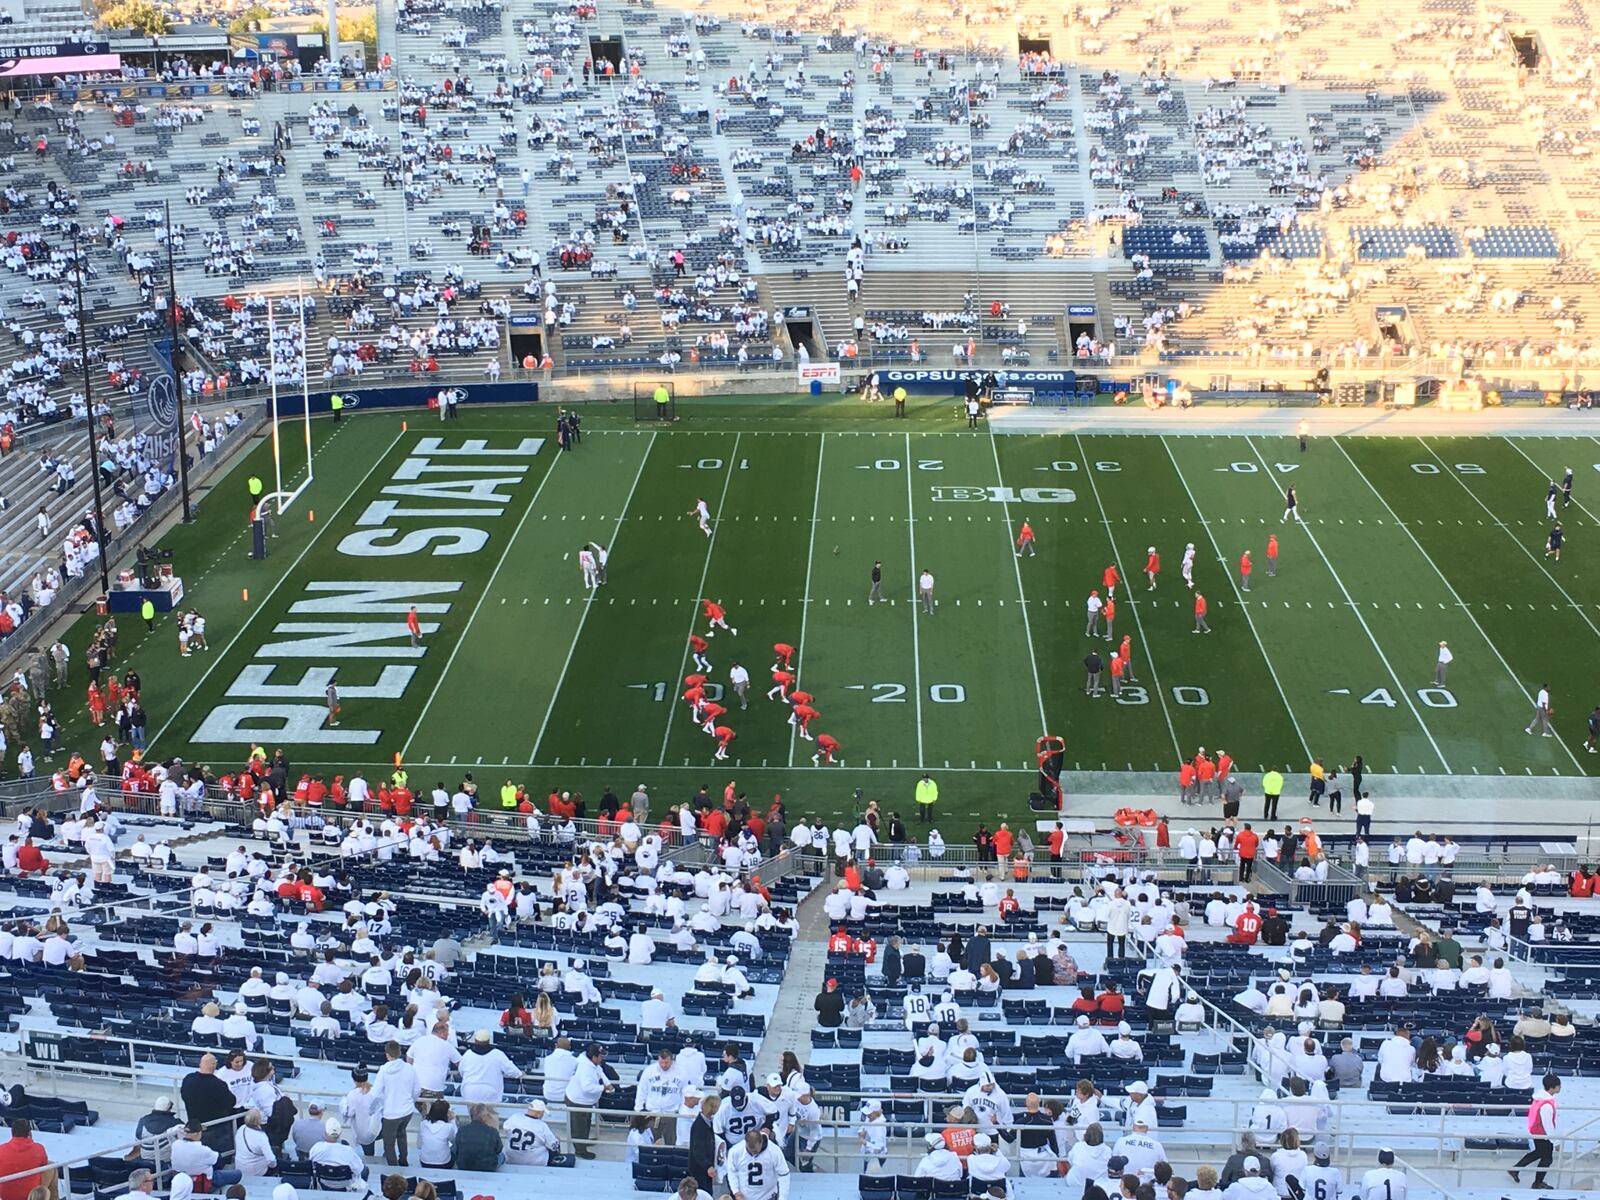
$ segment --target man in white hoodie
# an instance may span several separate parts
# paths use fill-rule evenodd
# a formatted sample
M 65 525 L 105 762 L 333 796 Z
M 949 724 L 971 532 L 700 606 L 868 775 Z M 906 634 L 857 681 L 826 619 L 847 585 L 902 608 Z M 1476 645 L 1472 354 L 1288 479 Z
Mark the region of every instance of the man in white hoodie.
M 379 1070 L 374 1090 L 378 1095 L 385 1163 L 391 1166 L 408 1166 L 407 1127 L 415 1111 L 415 1106 L 421 1090 L 416 1071 L 403 1057 L 403 1048 L 396 1042 L 389 1042 L 385 1047 L 386 1063 Z
M 503 1051 L 493 1045 L 491 1032 L 487 1029 L 479 1029 L 475 1034 L 467 1052 L 460 1058 L 461 1097 L 468 1102 L 499 1104 L 504 1096 L 504 1079 L 522 1079 L 523 1073 Z

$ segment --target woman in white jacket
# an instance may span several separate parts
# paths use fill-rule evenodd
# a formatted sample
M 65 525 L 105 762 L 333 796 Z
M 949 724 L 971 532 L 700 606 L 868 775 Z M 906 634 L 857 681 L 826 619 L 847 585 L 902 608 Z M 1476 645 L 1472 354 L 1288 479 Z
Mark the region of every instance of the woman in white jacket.
M 263 1116 L 259 1109 L 252 1108 L 245 1115 L 243 1123 L 235 1130 L 235 1166 L 245 1178 L 264 1176 L 274 1172 L 277 1166 L 277 1159 L 264 1128 Z
M 1078 1195 L 1091 1183 L 1103 1179 L 1106 1173 L 1106 1166 L 1111 1156 L 1111 1147 L 1105 1143 L 1102 1127 L 1097 1121 L 1084 1129 L 1080 1140 L 1073 1144 L 1067 1153 L 1068 1171 L 1066 1189 L 1067 1195 Z

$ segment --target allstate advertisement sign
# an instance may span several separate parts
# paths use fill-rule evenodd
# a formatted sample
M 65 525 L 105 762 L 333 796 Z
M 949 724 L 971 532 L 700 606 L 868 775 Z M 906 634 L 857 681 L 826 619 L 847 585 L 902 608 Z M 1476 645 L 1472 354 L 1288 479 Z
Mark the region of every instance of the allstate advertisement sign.
M 879 372 L 881 389 L 887 393 L 900 386 L 910 394 L 961 395 L 965 389 L 965 381 L 970 377 L 981 381 L 987 372 L 979 370 L 894 369 Z M 1009 387 L 1073 391 L 1076 386 L 1076 373 L 1071 371 L 1022 369 L 995 373 L 1000 387 Z

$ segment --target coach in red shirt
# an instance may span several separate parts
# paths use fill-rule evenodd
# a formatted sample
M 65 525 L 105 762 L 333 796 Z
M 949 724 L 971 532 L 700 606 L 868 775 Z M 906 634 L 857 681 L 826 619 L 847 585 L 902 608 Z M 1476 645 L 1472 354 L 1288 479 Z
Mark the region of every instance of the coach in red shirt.
M 1260 841 L 1259 837 L 1248 822 L 1238 834 L 1234 844 L 1239 860 L 1239 877 L 1241 882 L 1250 880 L 1253 876 L 1253 872 Z

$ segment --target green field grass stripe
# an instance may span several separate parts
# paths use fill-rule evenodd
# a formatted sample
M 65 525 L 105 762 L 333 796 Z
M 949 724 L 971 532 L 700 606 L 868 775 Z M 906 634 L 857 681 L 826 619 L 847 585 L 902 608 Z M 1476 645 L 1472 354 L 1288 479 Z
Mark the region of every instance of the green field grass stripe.
M 1007 550 L 1011 555 L 1023 627 L 1039 716 L 1039 731 L 1041 735 L 1049 735 L 1049 723 L 1046 714 L 1037 659 L 1019 561 L 1013 544 L 1017 533 L 1012 524 L 1008 500 L 1002 500 Z M 1001 467 L 996 439 L 991 427 L 988 437 L 995 470 L 996 483 L 1003 488 L 1005 483 L 1004 474 Z M 907 474 L 909 480 L 911 464 L 908 460 Z
M 597 606 L 598 594 L 592 594 L 585 605 L 551 694 L 547 708 L 536 735 L 528 760 L 531 765 L 536 761 L 559 696 L 566 679 L 590 612 Z M 646 447 L 608 541 L 608 554 L 614 552 L 647 462 L 656 442 L 656 431 L 651 431 Z
M 1407 524 L 1402 521 L 1386 499 L 1351 456 L 1340 438 L 1330 439 L 1354 470 L 1394 523 L 1404 531 L 1406 536 L 1447 590 L 1455 606 L 1466 618 L 1506 673 L 1516 691 L 1531 708 L 1534 698 L 1517 675 L 1495 642 L 1484 629 L 1471 609 Z M 1582 772 L 1582 764 L 1564 738 L 1558 736 L 1558 740 L 1575 767 Z
M 799 662 L 795 672 L 797 688 L 802 683 L 806 664 L 805 643 L 810 612 L 814 602 L 812 587 L 816 537 L 821 498 L 823 467 L 827 434 L 819 434 L 817 466 L 812 512 L 808 541 L 806 573 L 804 586 L 800 634 L 796 646 Z M 798 739 L 798 725 L 791 726 L 788 765 L 794 767 L 795 744 Z
M 496 582 L 523 530 L 551 478 L 555 475 L 557 465 L 569 455 L 556 452 L 506 543 L 449 655 L 434 688 L 423 705 L 402 749 L 402 758 L 408 758 L 411 747 L 437 699 L 445 692 L 452 668 L 463 647 L 468 641 L 473 627 L 488 598 L 494 591 Z
M 1176 757 L 1181 760 L 1184 756 L 1157 667 L 1154 649 L 1140 618 L 1140 603 L 1136 597 L 1135 570 L 1132 566 L 1138 559 L 1125 557 L 1120 553 L 1105 506 L 1102 502 L 1097 481 L 1081 436 L 1074 433 L 1074 438 L 1087 480 L 1111 548 L 1113 561 L 1119 563 L 1123 574 L 1127 603 L 1141 647 L 1141 653 L 1148 666 L 1151 679 Z
M 1405 703 L 1446 773 L 1451 773 L 1450 765 L 1437 741 L 1418 709 L 1410 691 L 1399 676 L 1363 613 L 1313 530 L 1302 521 L 1306 535 L 1324 564 L 1349 609 L 1353 613 L 1397 690 L 1405 698 Z M 1276 489 L 1270 466 L 1253 439 L 1246 437 L 1246 444 L 1263 470 L 1262 477 L 1269 487 Z
M 1235 598 L 1250 630 L 1308 762 L 1314 756 L 1274 665 L 1265 647 L 1250 611 L 1250 607 L 1245 603 L 1236 578 L 1199 505 L 1166 436 L 1161 435 L 1159 441 L 1171 461 L 1174 471 L 1200 520 L 1217 559 L 1222 565 L 1223 574 L 1228 578 Z
M 705 595 L 706 582 L 709 576 L 718 533 L 724 522 L 730 519 L 724 512 L 728 491 L 739 462 L 739 447 L 742 434 L 737 432 L 728 458 L 724 481 L 713 520 L 711 536 L 708 540 L 703 568 L 694 595 L 690 600 L 690 617 L 676 674 L 673 680 L 668 681 L 667 718 L 657 765 L 664 766 L 677 708 L 675 697 L 677 688 L 685 675 L 691 650 L 687 638 L 691 634 L 700 611 L 699 602 Z
M 261 600 L 252 616 L 241 624 L 227 644 L 200 676 L 184 698 L 175 706 L 167 720 L 148 741 L 151 746 L 157 745 L 221 663 L 229 661 L 232 651 L 245 631 L 257 617 L 268 611 L 273 598 L 284 583 L 292 577 L 299 583 L 296 573 L 300 564 L 318 543 L 323 533 L 337 523 L 339 517 L 353 498 L 363 492 L 368 482 L 406 434 L 402 429 L 375 458 L 371 466 L 358 485 L 348 493 L 333 514 L 304 545 L 294 560 L 280 576 Z
M 921 569 L 917 560 L 915 528 L 916 519 L 913 496 L 912 467 L 914 460 L 910 435 L 908 432 L 904 438 L 907 515 L 906 516 L 909 544 L 910 587 L 912 612 L 912 640 L 917 748 L 917 765 L 920 769 L 926 764 L 922 703 L 920 632 L 921 613 L 918 592 L 918 580 Z
M 1521 539 L 1512 534 L 1502 521 L 1495 517 L 1495 524 L 1500 526 L 1530 560 L 1550 581 L 1593 633 L 1600 639 L 1600 630 L 1581 604 L 1576 601 L 1556 576 L 1544 559 L 1535 557 Z M 1429 441 L 1423 438 L 1417 439 L 1437 462 L 1442 473 L 1451 476 L 1472 499 L 1492 517 L 1496 516 L 1473 489 L 1467 485 L 1458 472 L 1451 470 Z

